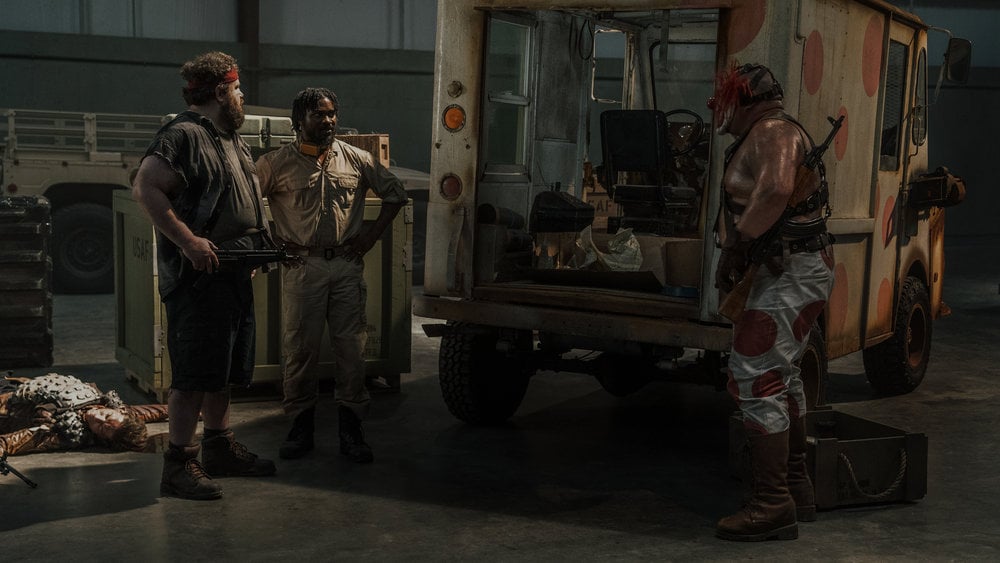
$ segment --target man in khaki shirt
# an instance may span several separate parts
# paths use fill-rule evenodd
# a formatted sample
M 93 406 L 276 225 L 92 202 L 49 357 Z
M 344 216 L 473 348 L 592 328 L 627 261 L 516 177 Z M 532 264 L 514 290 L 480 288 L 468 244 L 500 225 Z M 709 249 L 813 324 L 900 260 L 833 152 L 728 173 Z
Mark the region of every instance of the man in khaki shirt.
M 283 391 L 283 409 L 293 420 L 292 427 L 278 454 L 285 459 L 299 458 L 313 449 L 315 407 L 318 399 L 318 366 L 324 328 L 328 328 L 337 370 L 335 394 L 338 407 L 340 452 L 361 464 L 374 459 L 361 427 L 371 401 L 365 384 L 364 353 L 367 336 L 366 305 L 367 291 L 363 276 L 363 259 L 408 199 L 402 184 L 369 153 L 335 139 L 338 103 L 336 94 L 324 88 L 306 88 L 293 101 L 292 117 L 298 140 L 262 156 L 256 163 L 263 195 L 268 198 L 277 238 L 289 251 L 305 258 L 303 268 L 283 268 Z M 369 190 L 383 202 L 375 223 L 364 226 L 365 197 Z

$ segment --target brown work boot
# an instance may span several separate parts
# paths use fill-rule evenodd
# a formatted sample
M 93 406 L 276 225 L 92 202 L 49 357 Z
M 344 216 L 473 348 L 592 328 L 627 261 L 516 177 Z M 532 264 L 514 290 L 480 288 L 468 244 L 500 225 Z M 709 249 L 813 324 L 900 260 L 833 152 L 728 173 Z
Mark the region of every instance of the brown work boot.
M 806 425 L 804 417 L 791 419 L 789 433 L 789 449 L 787 482 L 790 493 L 796 505 L 796 514 L 798 522 L 811 522 L 817 519 L 816 513 L 815 492 L 806 466 L 807 456 Z
M 202 459 L 205 471 L 216 477 L 241 476 L 269 476 L 276 474 L 276 467 L 271 460 L 261 459 L 255 454 L 249 452 L 245 446 L 234 439 L 232 431 L 228 429 L 223 431 L 206 430 L 206 435 L 202 440 Z
M 222 498 L 222 491 L 220 486 L 212 481 L 211 477 L 206 473 L 197 459 L 199 446 L 180 447 L 170 443 L 164 454 L 164 463 L 161 480 L 160 491 L 161 495 L 192 500 L 210 500 Z
M 314 431 L 315 423 L 314 419 L 315 407 L 310 407 L 297 415 L 293 421 L 292 427 L 286 439 L 279 448 L 279 457 L 283 459 L 292 459 L 299 458 L 305 455 L 310 451 L 314 449 Z
M 345 406 L 338 406 L 339 422 L 340 453 L 349 457 L 357 463 L 369 463 L 373 461 L 373 454 L 369 445 L 365 442 L 364 433 L 361 425 L 361 421 L 355 413 Z
M 722 519 L 717 524 L 716 536 L 723 539 L 737 541 L 791 540 L 799 537 L 795 511 L 795 504 L 789 492 L 786 482 L 789 446 L 788 431 L 773 434 L 748 436 L 753 490 L 750 498 L 738 512 Z

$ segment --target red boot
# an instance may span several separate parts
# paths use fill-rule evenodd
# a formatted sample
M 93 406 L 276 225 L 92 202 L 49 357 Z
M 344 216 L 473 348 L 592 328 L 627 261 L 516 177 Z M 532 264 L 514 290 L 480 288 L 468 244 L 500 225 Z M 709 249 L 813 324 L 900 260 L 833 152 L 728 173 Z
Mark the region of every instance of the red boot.
M 786 482 L 788 467 L 789 443 L 789 431 L 773 434 L 748 436 L 753 489 L 751 497 L 740 510 L 718 522 L 716 534 L 719 538 L 736 541 L 792 540 L 798 537 L 795 504 L 791 496 Z
M 804 417 L 791 419 L 789 434 L 789 449 L 787 482 L 790 493 L 795 503 L 797 520 L 801 522 L 811 522 L 816 520 L 816 509 L 814 488 L 809 476 L 806 464 L 807 456 L 806 426 Z

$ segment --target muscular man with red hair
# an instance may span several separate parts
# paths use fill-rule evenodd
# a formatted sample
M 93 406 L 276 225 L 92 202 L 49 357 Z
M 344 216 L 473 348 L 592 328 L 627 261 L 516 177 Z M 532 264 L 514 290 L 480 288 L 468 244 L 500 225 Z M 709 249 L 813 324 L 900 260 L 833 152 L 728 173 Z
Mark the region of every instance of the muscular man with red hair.
M 789 206 L 799 168 L 814 145 L 803 127 L 783 110 L 781 86 L 767 67 L 749 64 L 730 68 L 718 77 L 715 95 L 709 102 L 719 134 L 732 134 L 736 140 L 726 151 L 726 165 L 722 180 L 724 203 L 719 223 L 719 237 L 722 250 L 716 273 L 716 286 L 730 292 L 747 272 L 751 254 L 764 257 L 761 267 L 750 270 L 754 276 L 743 314 L 734 323 L 734 339 L 729 361 L 729 391 L 739 405 L 748 437 L 753 478 L 753 495 L 738 512 L 719 521 L 716 534 L 723 539 L 749 541 L 798 538 L 797 521 L 815 520 L 815 500 L 805 465 L 805 427 L 806 399 L 797 361 L 805 351 L 811 328 L 826 304 L 833 282 L 832 240 L 825 229 L 825 180 L 821 171 L 808 188 L 811 197 L 798 206 Z

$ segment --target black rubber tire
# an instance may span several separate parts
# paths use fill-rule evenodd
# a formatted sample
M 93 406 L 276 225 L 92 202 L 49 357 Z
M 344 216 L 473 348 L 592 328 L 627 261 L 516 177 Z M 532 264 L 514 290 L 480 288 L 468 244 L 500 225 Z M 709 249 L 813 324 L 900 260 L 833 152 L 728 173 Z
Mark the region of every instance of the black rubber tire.
M 604 390 L 616 397 L 626 397 L 642 389 L 650 380 L 640 359 L 620 354 L 605 352 L 595 361 L 599 363 L 595 375 Z
M 801 378 L 803 382 L 806 397 L 807 411 L 813 411 L 818 406 L 826 404 L 826 390 L 829 376 L 828 367 L 828 357 L 824 335 L 818 323 L 814 323 L 810 331 L 806 349 L 798 363 L 801 370 Z
M 473 425 L 487 425 L 498 424 L 505 421 L 516 412 L 525 394 L 531 373 L 522 354 L 506 354 L 497 350 L 499 332 L 495 329 L 457 323 L 442 338 L 439 354 L 439 379 L 443 398 L 450 412 L 458 419 Z M 514 346 L 520 350 L 530 350 L 532 336 L 530 331 L 519 331 Z
M 114 288 L 113 213 L 109 207 L 97 203 L 83 202 L 61 207 L 52 213 L 52 233 L 49 250 L 53 263 L 53 290 L 62 293 L 112 293 Z
M 868 381 L 875 391 L 883 395 L 897 395 L 909 393 L 919 386 L 925 375 L 930 353 L 932 330 L 932 323 L 929 296 L 926 286 L 916 277 L 907 277 L 900 292 L 896 310 L 894 332 L 891 338 L 863 351 L 863 361 Z

